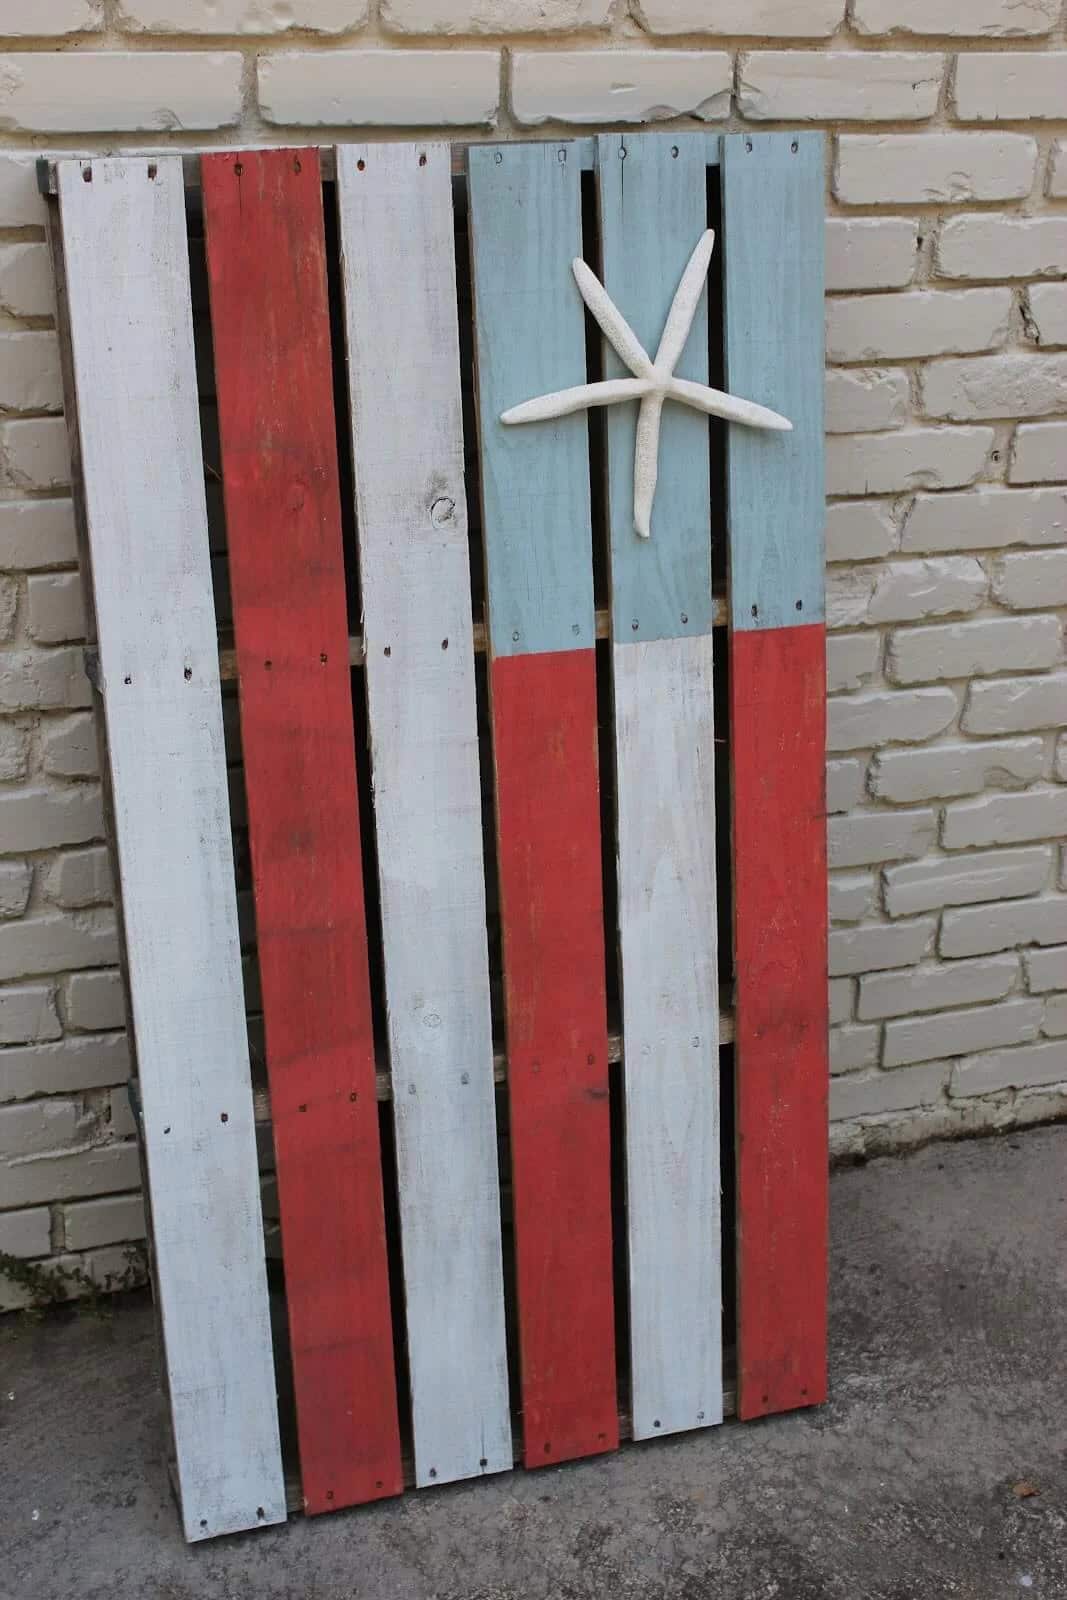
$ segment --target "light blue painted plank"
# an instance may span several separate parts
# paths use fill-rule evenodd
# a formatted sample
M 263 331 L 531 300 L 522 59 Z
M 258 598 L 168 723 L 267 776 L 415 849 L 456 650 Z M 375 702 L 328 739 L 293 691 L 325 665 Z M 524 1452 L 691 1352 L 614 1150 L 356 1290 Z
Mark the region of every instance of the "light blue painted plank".
M 619 643 L 701 635 L 712 627 L 709 426 L 707 416 L 669 400 L 662 414 L 658 478 L 649 540 L 639 537 L 634 528 L 634 449 L 638 408 L 636 402 L 612 406 L 607 414 L 608 475 L 613 637 Z M 598 139 L 598 184 L 604 286 L 650 356 L 654 358 L 679 280 L 707 224 L 708 135 L 698 135 L 610 134 Z M 705 290 L 676 370 L 677 376 L 707 385 L 709 375 L 707 295 Z M 605 377 L 629 376 L 628 370 L 605 339 Z
M 559 420 L 504 427 L 501 412 L 528 399 L 586 381 L 584 311 L 570 264 L 581 253 L 580 164 L 571 145 L 553 144 L 478 146 L 468 152 L 481 453 L 483 521 L 487 571 L 490 644 L 496 656 L 592 647 L 594 630 L 587 416 L 582 412 Z
M 824 195 L 823 140 L 820 133 L 727 135 L 722 144 L 726 378 L 729 391 L 780 411 L 794 423 L 790 434 L 731 427 L 727 443 L 731 621 L 739 629 L 773 628 L 818 622 L 823 619 L 823 229 Z

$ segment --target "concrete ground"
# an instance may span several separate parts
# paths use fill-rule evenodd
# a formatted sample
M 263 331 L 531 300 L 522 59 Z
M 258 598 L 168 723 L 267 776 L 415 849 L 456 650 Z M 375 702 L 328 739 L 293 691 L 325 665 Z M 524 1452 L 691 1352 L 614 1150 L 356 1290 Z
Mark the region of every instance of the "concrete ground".
M 102 1322 L 85 1316 L 33 1326 L 0 1323 L 0 1595 L 5 1600 L 409 1600 L 666 1600 L 908 1600 L 947 1596 L 978 1600 L 1027 1595 L 1067 1600 L 1067 1125 L 975 1142 L 929 1147 L 915 1155 L 839 1172 L 833 1179 L 832 1400 L 821 1410 L 625 1448 L 614 1458 L 408 1495 L 400 1501 L 189 1548 L 183 1545 L 161 1462 L 153 1328 L 147 1306 L 128 1303 Z

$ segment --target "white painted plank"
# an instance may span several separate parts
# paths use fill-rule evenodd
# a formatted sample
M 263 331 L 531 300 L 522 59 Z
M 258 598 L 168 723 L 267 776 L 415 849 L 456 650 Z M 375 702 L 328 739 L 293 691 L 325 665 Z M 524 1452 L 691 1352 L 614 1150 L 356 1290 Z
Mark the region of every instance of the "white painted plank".
M 722 1420 L 718 1038 L 712 642 L 711 632 L 695 637 L 617 644 L 613 647 L 618 835 L 618 886 L 622 983 L 633 1430 L 637 1439 L 713 1424 Z
M 196 393 L 181 157 L 58 162 L 58 185 L 87 521 L 128 963 L 151 1196 L 156 1270 L 185 1532 L 191 1540 L 286 1520 L 241 977 L 216 642 Z
M 378 144 L 337 149 L 337 167 L 369 710 L 417 1482 L 420 1486 L 511 1468 L 491 1027 L 449 151 L 448 145 Z

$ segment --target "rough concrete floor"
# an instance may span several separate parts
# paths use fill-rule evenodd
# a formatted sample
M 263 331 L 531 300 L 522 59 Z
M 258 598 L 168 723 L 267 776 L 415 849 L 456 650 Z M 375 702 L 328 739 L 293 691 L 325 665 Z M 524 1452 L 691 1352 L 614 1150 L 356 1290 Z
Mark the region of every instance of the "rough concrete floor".
M 83 1317 L 26 1328 L 0 1323 L 0 1596 L 8 1600 L 413 1600 L 576 1600 L 580 1597 L 706 1600 L 908 1600 L 942 1596 L 1067 1598 L 1067 1126 L 970 1143 L 934 1146 L 912 1156 L 840 1172 L 833 1180 L 833 1400 L 820 1411 L 625 1448 L 615 1458 L 409 1495 L 400 1501 L 189 1548 L 182 1541 L 160 1459 L 153 1327 L 147 1307 L 126 1305 L 104 1322 Z

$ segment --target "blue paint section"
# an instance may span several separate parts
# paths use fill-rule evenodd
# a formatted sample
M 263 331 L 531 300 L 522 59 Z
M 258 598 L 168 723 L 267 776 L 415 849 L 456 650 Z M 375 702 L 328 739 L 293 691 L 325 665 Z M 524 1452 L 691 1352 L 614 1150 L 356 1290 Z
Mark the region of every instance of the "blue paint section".
M 685 406 L 667 401 L 662 414 L 658 478 L 649 539 L 639 538 L 634 527 L 633 482 L 637 403 L 612 406 L 607 414 L 608 500 L 611 551 L 612 629 L 616 643 L 701 635 L 712 627 L 709 418 Z M 607 134 L 598 139 L 598 188 L 604 287 L 653 360 L 674 295 L 694 247 L 707 227 L 708 135 Z M 676 372 L 679 377 L 706 384 L 709 376 L 707 295 L 705 290 Z M 630 375 L 605 339 L 605 377 Z
M 794 423 L 792 433 L 773 433 L 732 426 L 728 430 L 727 471 L 731 622 L 736 629 L 776 628 L 821 621 L 824 615 L 823 558 L 824 496 L 823 471 L 823 262 L 824 168 L 822 135 L 815 133 L 754 133 L 724 137 L 722 167 L 726 380 L 730 392 L 780 411 Z
M 581 252 L 580 162 L 573 144 L 553 144 L 480 146 L 468 150 L 469 208 L 473 268 L 484 535 L 491 651 L 497 656 L 591 648 L 595 639 L 587 414 L 506 427 L 499 420 L 503 411 L 527 399 L 586 382 L 584 311 L 570 265 Z

